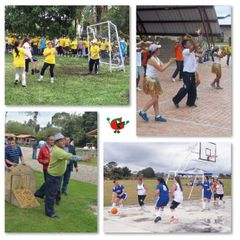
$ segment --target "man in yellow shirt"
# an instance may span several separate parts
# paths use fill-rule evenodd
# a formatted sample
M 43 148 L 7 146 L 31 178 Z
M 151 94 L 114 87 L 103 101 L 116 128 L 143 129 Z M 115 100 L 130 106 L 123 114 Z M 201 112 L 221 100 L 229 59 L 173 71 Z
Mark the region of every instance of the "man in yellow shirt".
M 65 40 L 64 50 L 64 54 L 68 56 L 69 54 L 70 49 L 71 45 L 71 41 L 69 37 L 66 37 Z
M 53 43 L 52 41 L 48 41 L 47 46 L 44 51 L 43 54 L 44 58 L 45 56 L 44 64 L 41 71 L 40 76 L 38 80 L 39 82 L 43 80 L 44 73 L 47 68 L 50 67 L 50 73 L 51 77 L 50 82 L 53 83 L 54 83 L 54 73 L 55 61 L 55 57 L 57 53 L 55 47 L 54 49 Z
M 227 64 L 229 67 L 229 63 L 232 51 L 231 40 L 229 40 L 229 45 L 227 47 Z
M 77 55 L 77 51 L 78 43 L 77 39 L 74 39 L 71 43 L 71 51 L 73 56 L 76 56 Z
M 94 39 L 91 43 L 90 51 L 89 55 L 90 53 L 89 68 L 89 73 L 91 74 L 93 70 L 94 64 L 95 66 L 95 74 L 99 74 L 99 69 L 100 49 L 98 45 L 98 43 L 96 39 Z
M 63 48 L 65 44 L 65 40 L 64 36 L 61 36 L 59 39 L 59 55 L 64 55 L 64 53 Z
M 84 58 L 86 56 L 88 56 L 88 42 L 85 38 L 83 41 L 83 54 Z

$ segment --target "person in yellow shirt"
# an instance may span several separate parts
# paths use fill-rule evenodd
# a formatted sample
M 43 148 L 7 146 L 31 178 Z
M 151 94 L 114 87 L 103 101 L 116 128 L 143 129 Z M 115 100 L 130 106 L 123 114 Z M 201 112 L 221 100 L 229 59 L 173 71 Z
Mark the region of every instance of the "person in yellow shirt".
M 17 85 L 19 81 L 20 76 L 21 74 L 22 80 L 22 87 L 26 87 L 26 81 L 25 64 L 25 57 L 27 57 L 29 58 L 31 62 L 33 62 L 32 57 L 28 55 L 26 51 L 22 48 L 18 46 L 21 44 L 17 41 L 16 41 L 13 48 L 13 64 L 15 68 L 15 80 L 14 84 Z
M 89 73 L 91 74 L 93 70 L 94 64 L 95 66 L 95 73 L 98 74 L 99 72 L 99 65 L 100 53 L 100 49 L 98 45 L 98 43 L 96 39 L 94 39 L 91 43 L 90 51 L 89 55 L 90 53 L 89 68 Z
M 226 50 L 227 52 L 227 63 L 226 61 L 228 67 L 229 65 L 229 63 L 232 51 L 231 40 L 229 40 L 229 43 Z
M 38 81 L 42 81 L 43 79 L 44 73 L 47 68 L 50 67 L 50 75 L 51 77 L 50 82 L 53 83 L 54 83 L 54 71 L 55 63 L 56 49 L 55 49 L 52 41 L 48 41 L 47 46 L 44 51 L 43 54 L 44 58 L 45 56 L 44 64 L 41 70 L 39 79 L 38 80 Z
M 78 41 L 79 40 L 75 39 L 71 42 L 71 52 L 74 57 L 77 55 Z
M 59 42 L 59 53 L 60 57 L 62 55 L 64 55 L 64 53 L 63 49 L 65 44 L 65 40 L 64 36 L 61 36 L 59 39 L 58 44 Z
M 88 42 L 85 38 L 83 41 L 83 57 L 89 56 L 88 55 Z
M 69 56 L 71 44 L 71 41 L 69 37 L 66 37 L 65 40 L 64 50 L 64 54 L 67 56 Z

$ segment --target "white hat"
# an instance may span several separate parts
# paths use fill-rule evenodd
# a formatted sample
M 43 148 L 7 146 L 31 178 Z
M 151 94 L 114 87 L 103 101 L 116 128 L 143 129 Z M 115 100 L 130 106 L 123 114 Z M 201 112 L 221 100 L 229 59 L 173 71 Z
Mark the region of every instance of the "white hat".
M 154 52 L 158 49 L 161 48 L 161 45 L 153 44 L 152 43 L 149 47 L 149 51 Z
M 57 133 L 56 135 L 55 133 L 54 140 L 57 141 L 61 139 L 64 139 L 65 138 L 61 133 Z
M 97 44 L 97 39 L 93 39 L 91 42 L 95 44 L 96 42 Z

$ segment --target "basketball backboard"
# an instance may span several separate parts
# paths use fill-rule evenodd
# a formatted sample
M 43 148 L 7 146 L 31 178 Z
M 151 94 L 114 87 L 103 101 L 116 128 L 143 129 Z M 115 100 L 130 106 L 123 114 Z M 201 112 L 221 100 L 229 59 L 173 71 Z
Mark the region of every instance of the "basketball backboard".
M 216 162 L 217 158 L 217 153 L 216 144 L 211 142 L 200 142 L 199 145 L 199 160 L 207 161 L 212 162 Z

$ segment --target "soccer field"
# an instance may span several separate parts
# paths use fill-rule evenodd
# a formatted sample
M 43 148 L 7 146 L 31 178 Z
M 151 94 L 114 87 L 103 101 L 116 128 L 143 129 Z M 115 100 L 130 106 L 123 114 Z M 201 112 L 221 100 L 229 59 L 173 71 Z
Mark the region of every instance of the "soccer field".
M 130 73 L 129 65 L 126 65 L 126 72 L 118 71 L 117 70 L 110 73 L 108 68 L 100 65 L 99 75 L 88 75 L 88 61 L 84 58 L 64 57 L 56 56 L 55 77 L 55 83 L 50 85 L 50 78 L 49 69 L 45 70 L 44 80 L 39 83 L 38 81 L 39 74 L 31 75 L 31 72 L 27 77 L 27 88 L 22 88 L 20 84 L 14 87 L 15 73 L 12 61 L 12 54 L 5 54 L 5 103 L 8 105 L 129 105 Z M 38 57 L 39 61 L 39 69 L 41 69 L 43 62 L 43 57 Z
M 69 184 L 68 196 L 62 196 L 62 199 L 60 205 L 55 207 L 56 212 L 59 217 L 58 219 L 52 219 L 45 216 L 44 211 L 44 200 L 38 199 L 41 207 L 30 209 L 21 209 L 14 206 L 6 202 L 5 205 L 5 231 L 9 233 L 18 232 L 70 232 L 97 232 L 97 186 L 93 184 L 85 183 L 74 180 L 71 180 Z M 37 187 L 40 187 L 43 181 L 42 173 L 35 171 L 37 179 Z
M 138 204 L 137 200 L 137 196 L 136 187 L 137 181 L 131 180 L 120 180 L 120 183 L 124 185 L 127 193 L 128 197 L 125 203 L 125 205 L 136 205 Z M 154 197 L 155 189 L 157 182 L 156 180 L 145 179 L 144 182 L 146 185 L 148 189 L 147 197 L 145 203 L 150 204 L 155 203 Z M 112 189 L 113 185 L 112 181 L 105 181 L 104 184 L 104 205 L 107 206 L 111 205 L 112 193 Z M 225 197 L 226 196 L 231 196 L 231 179 L 221 179 L 224 184 Z M 183 186 L 184 192 L 184 199 L 186 200 L 190 192 L 191 188 L 190 186 L 186 186 L 186 184 L 190 181 L 185 179 L 181 181 Z M 202 198 L 201 197 L 202 191 L 201 192 L 202 187 L 195 187 L 193 192 L 192 195 L 192 199 Z M 173 181 L 170 180 L 168 183 L 168 187 L 171 188 Z

